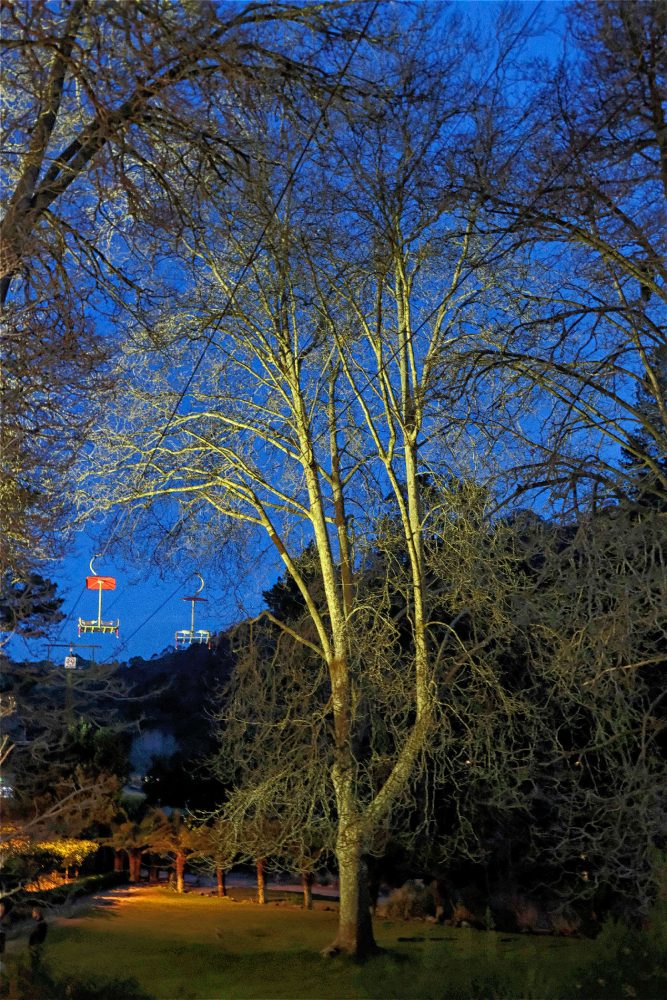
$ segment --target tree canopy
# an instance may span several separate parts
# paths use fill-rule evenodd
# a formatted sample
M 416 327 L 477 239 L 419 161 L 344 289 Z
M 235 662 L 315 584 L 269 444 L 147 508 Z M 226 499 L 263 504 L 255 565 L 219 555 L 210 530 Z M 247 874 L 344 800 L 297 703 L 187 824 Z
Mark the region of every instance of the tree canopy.
M 5 309 L 18 361 L 8 377 L 13 555 L 26 552 L 33 512 L 49 531 L 65 498 L 53 488 L 64 458 L 74 453 L 79 519 L 123 511 L 124 533 L 147 550 L 153 537 L 145 512 L 157 514 L 159 541 L 202 556 L 228 545 L 232 529 L 250 546 L 269 545 L 286 576 L 260 621 L 244 626 L 247 640 L 230 687 L 230 734 L 252 757 L 236 758 L 238 785 L 220 822 L 245 830 L 256 851 L 292 849 L 305 862 L 325 844 L 334 849 L 340 880 L 339 928 L 329 952 L 363 956 L 376 950 L 366 895 L 366 858 L 402 823 L 408 837 L 436 829 L 440 854 L 476 852 L 487 817 L 508 828 L 529 815 L 526 857 L 554 856 L 551 884 L 578 879 L 582 855 L 591 861 L 583 896 L 627 875 L 628 892 L 644 908 L 651 895 L 650 846 L 659 839 L 660 691 L 653 672 L 664 658 L 665 363 L 665 7 L 660 4 L 573 4 L 565 11 L 570 28 L 562 56 L 535 52 L 550 13 L 502 4 L 476 19 L 457 5 L 279 4 L 92 6 L 76 0 L 63 8 L 25 6 L 7 14 L 15 100 L 7 132 L 16 149 L 4 226 Z M 65 360 L 68 404 L 45 428 L 57 443 L 45 457 L 43 432 L 31 435 L 30 420 L 52 400 L 34 345 L 49 359 Z M 101 409 L 87 404 L 96 382 L 116 389 Z M 120 335 L 99 340 L 110 321 Z

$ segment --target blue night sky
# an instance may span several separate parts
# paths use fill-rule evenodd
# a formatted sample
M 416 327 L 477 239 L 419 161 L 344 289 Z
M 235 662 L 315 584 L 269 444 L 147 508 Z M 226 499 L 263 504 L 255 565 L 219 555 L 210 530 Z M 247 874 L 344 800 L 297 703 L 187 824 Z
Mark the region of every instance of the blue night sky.
M 242 566 L 218 566 L 214 569 L 185 563 L 164 577 L 142 565 L 128 562 L 112 551 L 94 562 L 95 573 L 116 577 L 116 591 L 103 592 L 102 619 L 120 620 L 119 639 L 112 635 L 90 635 L 77 637 L 77 617 L 94 619 L 97 615 L 97 593 L 84 588 L 90 559 L 102 546 L 82 531 L 77 537 L 75 545 L 63 560 L 44 565 L 42 574 L 56 582 L 64 601 L 62 610 L 67 616 L 47 639 L 11 638 L 8 653 L 17 659 L 37 660 L 46 657 L 49 643 L 93 643 L 99 646 L 95 653 L 95 660 L 126 661 L 135 656 L 147 658 L 173 644 L 176 629 L 190 628 L 191 604 L 181 599 L 196 592 L 199 583 L 194 574 L 200 571 L 206 582 L 201 595 L 208 603 L 198 603 L 195 612 L 195 628 L 218 632 L 260 610 L 263 604 L 260 592 L 273 584 L 280 572 L 278 562 L 267 547 L 246 552 Z M 68 652 L 67 648 L 54 648 L 51 657 L 57 664 Z M 81 647 L 80 654 L 88 659 L 91 651 Z
M 10 638 L 8 653 L 18 659 L 39 659 L 46 656 L 48 643 L 93 642 L 99 645 L 95 659 L 125 661 L 134 656 L 149 658 L 174 643 L 174 632 L 190 624 L 190 605 L 181 598 L 196 591 L 197 583 L 194 573 L 201 572 L 207 582 L 202 595 L 208 602 L 197 606 L 195 626 L 216 632 L 260 610 L 262 603 L 261 591 L 271 586 L 281 572 L 280 563 L 270 546 L 250 547 L 235 566 L 213 568 L 185 560 L 162 575 L 141 560 L 129 562 L 111 546 L 102 559 L 96 560 L 95 572 L 117 578 L 117 590 L 103 594 L 103 618 L 120 619 L 120 637 L 100 635 L 77 637 L 77 617 L 94 618 L 97 613 L 97 594 L 84 588 L 91 557 L 105 548 L 105 532 L 101 530 L 95 536 L 79 531 L 63 559 L 42 565 L 39 571 L 57 584 L 64 601 L 62 609 L 67 616 L 47 639 Z M 558 55 L 563 37 L 557 27 L 562 21 L 564 5 L 559 2 L 536 4 L 531 1 L 520 4 L 528 16 L 536 7 L 548 15 L 549 29 L 530 43 L 537 54 Z M 477 17 L 483 18 L 498 6 L 493 0 L 459 0 Z M 58 662 L 65 656 L 67 649 L 56 647 L 51 658 Z

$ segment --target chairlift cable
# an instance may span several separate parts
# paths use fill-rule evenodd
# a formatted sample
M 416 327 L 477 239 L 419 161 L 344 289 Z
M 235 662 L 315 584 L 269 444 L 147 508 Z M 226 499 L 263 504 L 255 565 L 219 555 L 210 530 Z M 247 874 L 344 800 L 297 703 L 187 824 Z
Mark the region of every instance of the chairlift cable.
M 248 258 L 229 295 L 221 313 L 212 328 L 193 368 L 181 391 L 168 419 L 136 482 L 137 486 L 144 479 L 156 452 L 164 438 L 212 343 L 229 309 L 235 300 L 236 294 L 246 274 L 256 259 L 270 224 L 284 198 L 295 179 L 298 171 L 334 99 L 338 94 L 344 78 L 362 42 L 366 37 L 372 21 L 380 4 L 380 0 L 375 0 L 368 17 L 359 34 L 345 63 L 339 72 L 338 77 L 294 165 L 291 169 L 287 179 L 272 210 L 272 218 L 264 226 Z M 104 557 L 123 521 L 128 515 L 127 509 L 121 509 L 116 516 L 99 557 Z M 65 625 L 72 618 L 85 591 L 85 586 L 81 591 L 59 631 L 57 638 L 61 636 Z
M 276 202 L 271 208 L 271 218 L 266 222 L 229 295 L 222 310 L 206 338 L 197 360 L 179 394 L 176 402 L 135 484 L 138 486 L 145 477 L 154 457 L 182 403 L 206 355 L 230 308 L 234 304 L 237 292 L 248 271 L 256 260 L 269 227 L 287 193 L 292 185 L 310 147 L 334 99 L 338 95 L 345 76 L 359 47 L 364 39 L 381 1 L 375 0 L 369 15 L 355 42 L 347 59 L 340 71 L 334 86 L 331 90 L 281 191 Z M 118 514 L 101 553 L 104 556 L 124 518 L 128 516 L 128 509 L 122 509 Z
M 120 646 L 115 649 L 113 653 L 108 656 L 99 662 L 104 663 L 108 663 L 112 656 L 116 658 L 118 654 L 126 650 L 131 639 L 157 614 L 171 601 L 182 588 L 187 581 L 191 578 L 192 574 L 190 574 L 179 582 L 176 588 L 139 624 L 129 636 L 121 642 Z

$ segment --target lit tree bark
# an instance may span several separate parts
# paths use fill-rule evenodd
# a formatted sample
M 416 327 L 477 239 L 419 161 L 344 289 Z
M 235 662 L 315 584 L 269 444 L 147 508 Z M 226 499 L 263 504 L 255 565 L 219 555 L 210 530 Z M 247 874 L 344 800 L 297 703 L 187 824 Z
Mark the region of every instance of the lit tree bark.
M 255 863 L 257 887 L 257 900 L 258 904 L 263 905 L 267 904 L 266 887 L 266 859 L 262 858 L 257 858 Z
M 313 906 L 313 898 L 312 891 L 314 879 L 314 876 L 312 872 L 301 872 L 301 880 L 303 895 L 303 907 L 307 910 L 312 910 Z
M 129 881 L 132 883 L 138 883 L 141 877 L 140 874 L 143 852 L 143 848 L 133 847 L 128 848 L 129 862 Z
M 182 851 L 177 851 L 175 856 L 176 891 L 181 895 L 184 891 L 184 879 L 186 856 Z
M 217 895 L 221 897 L 227 897 L 226 880 L 226 870 L 220 866 L 216 866 L 216 875 Z

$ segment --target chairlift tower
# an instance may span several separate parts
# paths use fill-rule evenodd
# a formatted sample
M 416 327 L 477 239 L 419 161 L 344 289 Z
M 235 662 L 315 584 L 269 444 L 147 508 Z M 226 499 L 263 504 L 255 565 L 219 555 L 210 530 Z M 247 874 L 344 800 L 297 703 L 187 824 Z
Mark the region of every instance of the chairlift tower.
M 47 646 L 47 659 L 51 663 L 51 650 L 57 648 L 66 648 L 70 651 L 65 655 L 63 665 L 66 670 L 77 669 L 77 657 L 74 652 L 74 648 L 92 650 L 91 662 L 96 663 L 96 651 L 101 648 L 99 644 L 85 644 L 70 642 L 68 643 L 49 643 Z
M 51 664 L 51 650 L 57 648 L 67 648 L 69 653 L 64 656 L 63 666 L 65 670 L 66 687 L 65 692 L 64 716 L 67 727 L 71 725 L 73 720 L 72 710 L 73 688 L 73 672 L 78 669 L 77 657 L 74 652 L 74 647 L 92 650 L 92 662 L 95 663 L 96 650 L 101 647 L 97 644 L 87 644 L 75 643 L 72 641 L 68 643 L 49 643 L 47 646 L 47 659 Z

